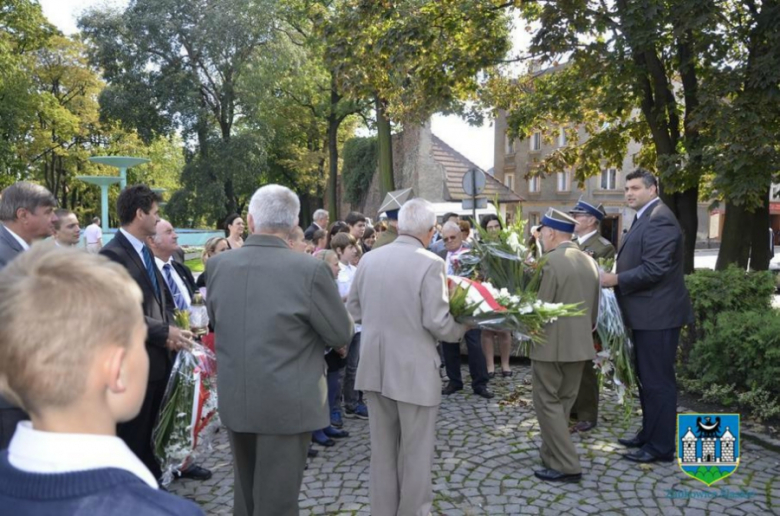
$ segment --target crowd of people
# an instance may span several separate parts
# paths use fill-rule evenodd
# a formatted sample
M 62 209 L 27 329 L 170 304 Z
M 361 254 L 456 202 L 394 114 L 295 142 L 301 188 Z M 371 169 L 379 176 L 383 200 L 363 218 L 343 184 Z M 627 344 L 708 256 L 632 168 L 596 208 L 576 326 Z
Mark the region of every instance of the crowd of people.
M 472 392 L 486 400 L 495 397 L 488 387 L 494 376 L 510 377 L 511 334 L 458 324 L 450 313 L 447 276 L 459 273 L 458 262 L 475 237 L 470 223 L 453 213 L 438 221 L 431 204 L 420 198 L 393 197 L 383 211 L 387 218 L 376 225 L 358 211 L 332 223 L 326 210 L 317 210 L 305 231 L 299 221 L 300 201 L 294 192 L 280 185 L 265 185 L 252 196 L 245 219 L 233 214 L 225 222 L 225 237 L 210 238 L 201 255 L 206 270 L 196 278 L 185 266 L 174 227 L 159 216 L 160 197 L 146 185 L 127 186 L 116 199 L 120 228 L 105 246 L 98 218 L 84 232 L 87 252 L 78 249 L 80 226 L 73 212 L 57 209 L 54 197 L 43 187 L 22 181 L 3 190 L 0 205 L 0 450 L 0 505 L 15 514 L 201 514 L 197 506 L 157 488 L 162 473 L 150 440 L 176 352 L 192 345 L 192 333 L 173 324 L 174 310 L 187 310 L 198 290 L 205 294 L 218 365 L 219 415 L 227 433 L 234 460 L 234 515 L 295 515 L 307 457 L 317 453 L 312 444 L 329 447 L 348 437 L 343 418 L 370 426 L 370 514 L 381 516 L 429 515 L 433 500 L 431 480 L 437 416 L 441 398 L 462 391 L 461 342 L 465 342 Z M 682 276 L 682 234 L 674 216 L 658 197 L 656 179 L 641 168 L 626 177 L 626 201 L 638 213 L 618 252 L 598 231 L 605 209 L 581 200 L 567 214 L 551 209 L 532 230 L 533 258 L 545 254 L 539 299 L 550 303 L 582 303 L 583 315 L 558 319 L 546 327 L 546 344 L 531 351 L 534 405 L 541 431 L 541 468 L 534 475 L 549 482 L 578 482 L 583 474 L 570 433 L 591 431 L 598 423 L 598 381 L 590 363 L 595 356 L 593 337 L 601 287 L 615 287 L 628 326 L 633 329 L 643 417 L 641 431 L 620 443 L 638 449 L 625 457 L 639 463 L 673 459 L 676 397 L 673 363 L 680 329 L 692 316 Z M 204 480 L 212 473 L 191 460 L 179 475 Z M 500 217 L 488 216 L 479 221 L 486 234 L 502 230 Z M 617 255 L 616 273 L 600 271 L 596 260 Z M 493 359 L 496 344 L 500 359 L 498 372 Z

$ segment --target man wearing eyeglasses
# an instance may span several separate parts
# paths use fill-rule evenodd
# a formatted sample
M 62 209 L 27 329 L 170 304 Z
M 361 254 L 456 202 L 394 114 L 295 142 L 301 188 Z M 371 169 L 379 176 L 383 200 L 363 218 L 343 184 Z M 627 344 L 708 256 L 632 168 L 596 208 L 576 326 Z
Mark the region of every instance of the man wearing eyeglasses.
M 470 329 L 465 335 L 468 353 L 469 368 L 472 379 L 472 388 L 475 394 L 490 400 L 494 395 L 487 387 L 489 379 L 486 360 L 481 344 L 481 329 Z M 445 260 L 448 275 L 459 275 L 459 258 L 468 251 L 468 247 L 463 240 L 463 233 L 459 224 L 454 222 L 445 222 L 442 231 L 444 249 L 437 254 Z M 446 396 L 464 389 L 460 365 L 460 342 L 442 342 L 443 357 L 449 382 L 441 392 Z

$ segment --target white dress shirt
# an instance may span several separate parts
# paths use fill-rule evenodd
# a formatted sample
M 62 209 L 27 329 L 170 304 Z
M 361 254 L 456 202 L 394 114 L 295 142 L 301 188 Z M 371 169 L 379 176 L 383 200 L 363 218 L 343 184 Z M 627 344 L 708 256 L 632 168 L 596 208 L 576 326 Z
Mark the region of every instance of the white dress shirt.
M 581 245 L 590 238 L 598 232 L 598 230 L 595 230 L 583 236 L 578 236 L 577 238 L 577 242 L 580 246 Z
M 652 206 L 654 206 L 656 202 L 657 202 L 661 199 L 660 198 L 656 198 L 650 201 L 638 211 L 637 212 L 637 220 L 642 217 L 646 210 Z
M 350 264 L 346 264 L 339 262 L 339 271 L 337 279 L 337 284 L 339 291 L 339 295 L 343 298 L 348 297 L 354 277 L 358 268 Z M 355 324 L 355 332 L 359 334 L 362 330 L 362 325 Z
M 23 421 L 18 424 L 8 449 L 8 461 L 16 469 L 30 473 L 51 474 L 73 472 L 105 468 L 118 468 L 132 473 L 151 487 L 157 489 L 158 485 L 153 475 L 119 437 L 105 435 L 58 433 L 35 430 L 30 421 Z
M 30 249 L 30 245 L 28 243 L 6 226 L 4 226 L 7 231 L 16 239 L 25 251 Z
M 155 256 L 155 262 L 163 277 L 163 279 L 167 281 L 165 273 L 163 269 L 164 265 L 169 264 L 172 277 L 183 297 L 188 307 L 191 305 L 191 298 L 189 292 L 189 290 L 175 268 L 173 266 L 173 261 L 172 257 L 166 262 Z
M 143 242 L 122 228 L 120 228 L 120 232 L 126 237 L 138 254 L 141 260 L 141 263 L 145 265 L 143 253 L 144 242 Z

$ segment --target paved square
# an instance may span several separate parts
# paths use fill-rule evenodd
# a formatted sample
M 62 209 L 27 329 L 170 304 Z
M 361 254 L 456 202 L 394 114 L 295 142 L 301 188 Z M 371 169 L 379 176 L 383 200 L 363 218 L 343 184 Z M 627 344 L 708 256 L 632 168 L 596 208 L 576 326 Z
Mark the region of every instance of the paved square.
M 443 399 L 437 426 L 436 456 L 433 471 L 435 497 L 433 514 L 446 516 L 496 514 L 588 515 L 635 515 L 780 514 L 780 455 L 742 438 L 741 465 L 733 475 L 709 488 L 684 474 L 676 464 L 637 465 L 620 458 L 625 449 L 615 440 L 634 430 L 640 419 L 633 417 L 630 428 L 623 424 L 621 411 L 610 395 L 602 399 L 599 426 L 585 436 L 575 436 L 583 467 L 583 482 L 561 485 L 541 482 L 532 475 L 539 466 L 539 430 L 531 402 L 529 365 L 515 365 L 513 378 L 491 380 L 490 387 L 497 395 L 490 401 L 473 395 L 469 388 Z M 315 445 L 320 455 L 309 462 L 300 496 L 301 515 L 369 515 L 368 474 L 370 452 L 368 421 L 345 418 L 345 428 L 352 435 L 328 449 Z M 218 433 L 213 452 L 201 462 L 215 473 L 209 481 L 178 480 L 171 487 L 173 492 L 198 502 L 208 515 L 232 514 L 233 480 L 232 463 L 226 432 Z M 468 370 L 463 367 L 464 383 L 469 384 Z M 512 393 L 513 405 L 502 402 Z

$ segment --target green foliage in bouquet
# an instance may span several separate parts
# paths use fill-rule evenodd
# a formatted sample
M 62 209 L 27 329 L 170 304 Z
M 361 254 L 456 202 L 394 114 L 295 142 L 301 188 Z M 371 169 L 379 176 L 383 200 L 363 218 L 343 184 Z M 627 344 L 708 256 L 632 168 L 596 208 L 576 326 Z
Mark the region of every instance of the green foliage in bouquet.
M 174 313 L 174 322 L 176 326 L 182 329 L 186 330 L 190 330 L 190 324 L 189 315 L 190 315 L 188 310 L 181 310 L 177 309 Z
M 512 224 L 507 225 L 506 221 L 499 214 L 499 219 L 502 229 L 498 232 L 491 232 L 482 228 L 480 224 L 475 224 L 476 237 L 469 252 L 461 256 L 462 265 L 474 276 L 482 279 L 486 278 L 497 289 L 505 288 L 512 293 L 528 292 L 537 293 L 541 282 L 541 269 L 545 261 L 537 260 L 525 242 L 525 221 L 522 215 L 522 211 L 518 208 Z

